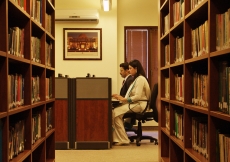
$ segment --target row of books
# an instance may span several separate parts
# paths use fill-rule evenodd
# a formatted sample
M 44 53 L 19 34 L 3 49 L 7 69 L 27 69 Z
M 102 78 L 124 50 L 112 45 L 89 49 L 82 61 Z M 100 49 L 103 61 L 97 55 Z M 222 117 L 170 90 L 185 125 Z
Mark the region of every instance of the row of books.
M 169 45 L 167 45 L 169 44 L 165 45 L 165 66 L 168 65 L 170 65 L 170 59 L 169 52 L 170 54 L 169 49 Z
M 170 131 L 170 110 L 168 105 L 166 106 L 165 107 L 165 125 L 167 130 Z
M 184 102 L 184 77 L 183 73 L 180 77 L 177 73 L 175 76 L 175 97 L 177 101 Z
M 24 120 L 20 120 L 14 123 L 11 123 L 9 129 L 9 159 L 14 159 L 12 158 L 16 156 L 20 153 L 24 151 L 24 133 L 25 135 L 24 129 L 25 125 Z
M 24 77 L 20 74 L 11 74 L 9 75 L 8 76 L 8 108 L 11 109 L 18 107 L 22 105 L 24 105 Z
M 32 144 L 33 144 L 38 140 L 41 138 L 41 114 L 39 113 L 33 113 L 32 122 Z M 48 109 L 47 107 L 46 114 L 45 122 L 46 124 L 46 128 L 45 126 L 46 132 L 47 132 L 52 129 L 52 109 L 50 106 Z
M 192 10 L 198 6 L 203 0 L 190 0 L 190 9 Z
M 217 50 L 222 50 L 228 48 L 230 48 L 230 7 L 225 13 L 219 14 L 216 15 L 216 50 L 219 51 Z
M 230 68 L 227 61 L 222 61 L 224 62 L 220 62 L 219 67 L 219 99 L 219 111 L 230 115 Z
M 175 63 L 182 62 L 184 59 L 184 37 L 176 37 L 175 41 L 174 54 L 175 57 L 174 60 Z
M 173 131 L 175 136 L 176 137 L 181 140 L 183 141 L 184 139 L 183 140 L 184 136 L 183 131 L 184 130 L 183 117 L 183 111 L 177 110 L 176 109 L 174 114 L 175 118 L 174 117 L 175 121 L 174 120 L 175 124 L 174 129 Z
M 34 144 L 37 140 L 41 138 L 41 114 L 39 113 L 35 113 L 34 115 L 33 113 L 32 122 L 32 144 Z
M 45 27 L 46 31 L 49 31 L 47 32 L 52 33 L 52 16 L 46 13 L 45 16 Z
M 192 117 L 192 147 L 193 149 L 201 154 L 206 158 L 208 158 L 208 141 L 207 143 L 208 137 L 208 132 L 207 117 Z
M 165 98 L 169 99 L 170 97 L 170 87 L 169 78 L 165 78 Z
M 230 160 L 230 134 L 228 133 L 223 133 L 219 130 L 215 131 L 217 132 L 216 136 L 217 138 L 216 143 L 217 147 L 216 152 L 216 158 L 217 160 L 215 161 L 224 162 L 229 162 Z
M 32 5 L 31 12 L 31 17 L 35 19 L 34 20 L 38 22 L 40 24 L 42 24 L 42 9 L 43 5 L 42 7 L 42 1 L 40 0 L 33 0 L 31 1 Z
M 184 0 L 180 0 L 176 2 L 173 4 L 173 21 L 175 25 L 178 21 L 180 21 L 184 16 Z
M 32 61 L 36 62 L 41 63 L 40 52 L 41 54 L 41 40 L 39 38 L 35 37 L 31 37 L 31 57 Z
M 164 18 L 164 26 L 163 24 L 164 28 L 162 35 L 166 34 L 168 32 L 170 28 L 169 18 L 169 14 L 167 14 Z
M 192 50 L 191 52 L 192 58 L 196 57 L 201 56 L 208 53 L 209 52 L 208 49 L 208 21 L 206 20 L 203 25 L 202 23 L 198 28 L 194 29 L 191 29 L 191 44 Z
M 45 95 L 47 100 L 52 98 L 52 89 L 53 91 L 52 86 L 52 77 L 48 78 L 46 78 L 46 95 Z
M 10 29 L 9 27 L 8 34 L 8 53 L 19 57 L 24 57 L 24 29 L 20 29 L 19 27 L 11 27 Z
M 199 74 L 196 72 L 194 72 L 193 75 L 193 82 L 192 89 L 193 87 L 192 102 L 195 106 L 196 105 L 204 107 L 208 107 L 208 75 L 200 74 Z
M 52 109 L 50 106 L 46 111 L 46 132 L 47 132 L 52 129 L 53 125 L 52 124 Z
M 46 42 L 45 47 L 46 53 L 45 51 L 46 55 L 46 61 L 45 59 L 46 65 L 51 67 L 52 66 L 52 62 L 51 61 L 52 57 L 53 47 L 52 42 L 48 43 L 49 42 Z
M 40 86 L 40 81 L 38 80 L 40 80 L 39 76 L 36 76 L 32 77 L 32 89 L 31 98 L 31 102 L 34 103 L 40 101 L 40 88 L 39 90 Z
M 26 11 L 26 1 L 28 0 L 13 0 L 13 2 L 14 2 L 19 6 Z

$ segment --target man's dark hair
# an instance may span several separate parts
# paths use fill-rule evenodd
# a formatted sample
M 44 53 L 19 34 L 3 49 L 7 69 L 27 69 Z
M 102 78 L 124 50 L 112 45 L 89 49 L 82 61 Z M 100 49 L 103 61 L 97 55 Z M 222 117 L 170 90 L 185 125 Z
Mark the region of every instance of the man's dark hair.
M 126 61 L 125 63 L 121 63 L 120 66 L 121 67 L 125 70 L 129 70 L 129 65 Z

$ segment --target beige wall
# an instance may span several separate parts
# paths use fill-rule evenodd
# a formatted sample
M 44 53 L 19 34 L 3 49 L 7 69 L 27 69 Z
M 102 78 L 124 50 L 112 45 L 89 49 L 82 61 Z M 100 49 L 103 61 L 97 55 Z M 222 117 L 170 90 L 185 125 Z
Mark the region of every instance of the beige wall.
M 121 85 L 122 80 L 119 74 L 119 70 L 118 65 L 124 61 L 124 26 L 158 26 L 158 21 L 157 17 L 158 13 L 158 0 L 112 0 L 112 11 L 107 12 L 103 12 L 100 7 L 100 0 L 55 0 L 55 6 L 56 10 L 61 9 L 97 9 L 100 15 L 99 24 L 91 23 L 58 22 L 55 23 L 55 69 L 55 77 L 60 73 L 64 75 L 69 75 L 69 77 L 85 77 L 87 73 L 93 74 L 97 77 L 108 77 L 112 78 L 112 93 L 118 93 Z M 63 28 L 102 28 L 102 61 L 63 61 Z

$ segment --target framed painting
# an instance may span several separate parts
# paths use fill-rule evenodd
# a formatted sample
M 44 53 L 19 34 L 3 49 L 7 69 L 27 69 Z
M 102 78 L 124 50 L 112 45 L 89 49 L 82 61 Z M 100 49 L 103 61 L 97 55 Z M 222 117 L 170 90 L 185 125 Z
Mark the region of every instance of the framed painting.
M 102 29 L 100 28 L 63 28 L 64 47 L 64 55 L 63 59 L 66 60 L 102 60 Z

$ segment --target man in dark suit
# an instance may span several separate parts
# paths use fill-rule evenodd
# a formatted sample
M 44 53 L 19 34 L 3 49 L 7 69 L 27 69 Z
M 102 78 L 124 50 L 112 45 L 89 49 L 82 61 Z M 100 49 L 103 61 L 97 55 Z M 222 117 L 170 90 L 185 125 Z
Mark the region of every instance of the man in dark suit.
M 121 89 L 120 90 L 120 95 L 123 97 L 125 97 L 127 91 L 129 87 L 133 81 L 133 77 L 129 74 L 129 66 L 127 62 L 125 63 L 121 63 L 120 66 L 120 74 L 122 78 L 124 78 Z M 112 97 L 116 98 L 117 94 L 113 94 Z
M 127 90 L 128 92 L 129 87 L 132 83 L 133 81 L 133 77 L 130 75 L 129 70 L 129 65 L 126 61 L 126 63 L 121 63 L 120 66 L 120 74 L 122 78 L 124 78 L 120 91 L 120 97 L 121 96 L 124 97 L 125 97 Z M 127 118 L 125 122 L 124 120 L 124 125 L 126 129 L 131 129 L 134 123 L 135 123 L 135 118 L 134 120 Z M 118 94 L 113 94 L 112 97 L 116 98 L 116 96 L 119 96 Z

